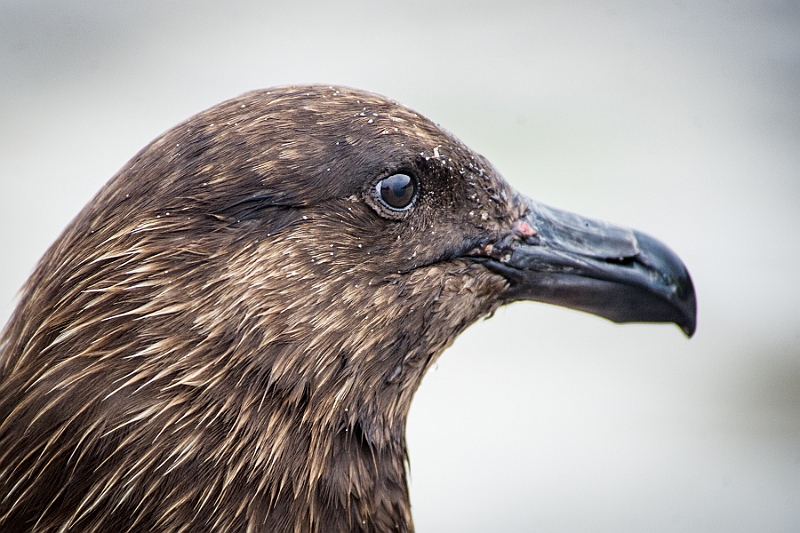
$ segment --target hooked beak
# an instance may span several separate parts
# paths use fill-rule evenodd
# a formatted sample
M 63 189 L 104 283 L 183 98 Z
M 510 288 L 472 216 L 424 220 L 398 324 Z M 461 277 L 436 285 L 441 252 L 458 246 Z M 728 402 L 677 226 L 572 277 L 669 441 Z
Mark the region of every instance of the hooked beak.
M 473 257 L 493 271 L 502 275 L 509 281 L 509 288 L 504 296 L 506 302 L 531 300 L 554 304 L 587 312 L 618 322 L 673 322 L 690 338 L 696 329 L 696 300 L 693 285 L 687 269 L 677 255 L 659 241 L 642 233 L 539 204 L 528 199 L 528 212 L 517 224 L 514 235 L 493 246 L 488 257 Z

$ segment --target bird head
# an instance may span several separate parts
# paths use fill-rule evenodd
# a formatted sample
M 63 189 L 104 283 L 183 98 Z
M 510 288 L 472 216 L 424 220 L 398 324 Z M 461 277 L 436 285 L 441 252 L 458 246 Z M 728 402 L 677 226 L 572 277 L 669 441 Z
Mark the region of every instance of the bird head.
M 377 456 L 387 450 L 404 457 L 404 425 L 413 394 L 431 363 L 470 324 L 512 301 L 535 300 L 583 310 L 617 321 L 675 322 L 690 336 L 695 328 L 695 296 L 688 272 L 674 253 L 650 236 L 541 205 L 515 191 L 489 162 L 425 117 L 382 96 L 346 88 L 307 86 L 251 92 L 202 112 L 162 135 L 133 158 L 87 206 L 40 263 L 7 330 L 3 387 L 29 408 L 73 410 L 84 403 L 95 407 L 63 420 L 87 419 L 119 458 L 135 452 L 137 443 L 166 438 L 176 448 L 205 427 L 217 428 L 183 454 L 153 453 L 151 459 L 129 458 L 141 469 L 174 474 L 191 465 L 248 464 L 227 474 L 231 480 L 251 468 L 260 469 L 272 498 L 279 498 L 281 463 L 300 448 L 309 464 L 295 467 L 294 491 L 310 490 L 320 480 L 335 484 L 323 470 L 335 468 L 337 442 L 343 435 Z

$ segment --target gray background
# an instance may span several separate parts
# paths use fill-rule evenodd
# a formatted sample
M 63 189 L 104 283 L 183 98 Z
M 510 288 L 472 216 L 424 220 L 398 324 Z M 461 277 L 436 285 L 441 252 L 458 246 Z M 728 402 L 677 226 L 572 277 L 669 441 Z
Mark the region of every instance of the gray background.
M 672 325 L 617 326 L 596 317 L 535 303 L 514 304 L 466 332 L 427 376 L 417 396 L 408 425 L 413 510 L 418 531 L 665 531 L 800 531 L 800 99 L 800 5 L 797 1 L 547 2 L 142 2 L 5 0 L 0 9 L 0 323 L 11 313 L 14 295 L 46 248 L 101 185 L 148 141 L 191 114 L 250 89 L 280 84 L 314 82 L 351 85 L 389 95 L 439 122 L 493 162 L 518 189 L 545 203 L 642 229 L 669 243 L 687 262 L 696 284 L 700 306 L 698 333 L 690 342 Z

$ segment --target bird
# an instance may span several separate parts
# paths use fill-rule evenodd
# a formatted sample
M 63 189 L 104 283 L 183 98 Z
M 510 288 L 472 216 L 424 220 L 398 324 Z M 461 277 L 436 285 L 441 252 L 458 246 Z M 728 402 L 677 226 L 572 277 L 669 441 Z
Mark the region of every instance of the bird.
M 618 322 L 672 322 L 690 337 L 696 328 L 696 294 L 685 264 L 665 245 L 644 233 L 573 214 L 533 201 L 514 189 L 488 161 L 428 118 L 384 96 L 347 87 L 305 84 L 251 91 L 203 111 L 159 136 L 123 166 L 66 228 L 36 266 L 0 339 L 0 529 L 4 532 L 413 532 L 407 480 L 406 420 L 414 393 L 437 357 L 471 324 L 512 301 L 531 300 L 574 308 Z

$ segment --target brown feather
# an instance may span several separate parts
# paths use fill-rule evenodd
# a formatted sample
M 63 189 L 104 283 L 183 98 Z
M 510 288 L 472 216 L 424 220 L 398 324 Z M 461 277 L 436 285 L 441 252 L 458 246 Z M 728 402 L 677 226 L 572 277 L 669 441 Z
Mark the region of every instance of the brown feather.
M 410 402 L 427 368 L 461 331 L 496 308 L 507 281 L 460 255 L 482 235 L 503 233 L 525 208 L 489 163 L 422 116 L 380 96 L 350 89 L 310 86 L 255 91 L 208 109 L 164 134 L 135 156 L 78 215 L 36 266 L 0 343 L 0 530 L 5 532 L 260 531 L 279 532 L 412 531 L 406 476 L 404 430 Z M 381 174 L 404 169 L 425 177 L 422 200 L 402 220 L 382 216 L 368 189 Z

